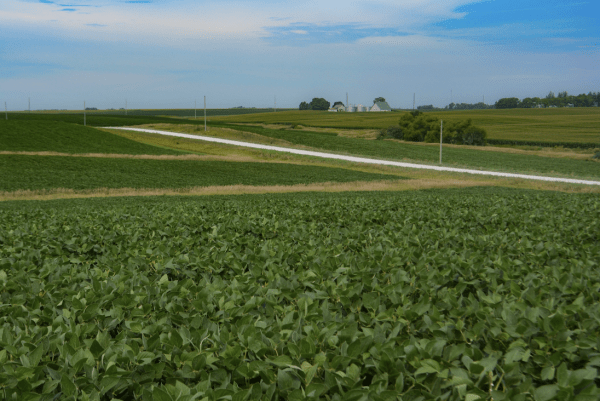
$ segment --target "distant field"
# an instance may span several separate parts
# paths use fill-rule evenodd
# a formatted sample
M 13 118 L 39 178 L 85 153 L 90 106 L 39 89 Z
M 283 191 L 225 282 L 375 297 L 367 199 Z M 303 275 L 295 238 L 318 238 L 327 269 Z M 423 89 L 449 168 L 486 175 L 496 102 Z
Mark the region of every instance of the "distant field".
M 329 168 L 314 166 L 277 163 L 261 163 L 184 160 L 149 160 L 48 156 L 0 155 L 0 191 L 35 190 L 59 188 L 79 189 L 110 188 L 184 188 L 200 186 L 253 185 L 290 185 L 329 182 L 344 182 L 398 179 L 398 176 L 367 173 L 339 168 Z
M 521 109 L 499 110 L 480 110 L 441 112 L 434 112 L 428 113 L 447 121 L 453 121 L 471 118 L 474 124 L 484 127 L 488 133 L 488 137 L 492 139 L 500 139 L 526 141 L 565 142 L 573 142 L 600 143 L 600 108 L 561 108 L 559 109 Z M 211 121 L 238 123 L 291 124 L 297 124 L 306 126 L 354 129 L 379 129 L 398 124 L 399 119 L 403 112 L 379 113 L 336 113 L 312 111 L 289 111 L 275 114 L 271 113 L 238 116 L 220 117 L 213 117 Z
M 86 122 L 87 126 L 101 127 L 110 126 L 129 126 L 156 123 L 165 123 L 176 124 L 180 123 L 191 124 L 205 124 L 200 120 L 194 120 L 180 119 L 169 117 L 147 116 L 130 116 L 106 115 L 99 113 L 87 113 L 86 118 Z M 71 123 L 80 125 L 84 125 L 84 120 L 83 111 L 77 114 L 61 113 L 9 113 L 8 117 L 8 121 L 57 121 Z
M 163 116 L 186 117 L 193 117 L 195 114 L 195 109 L 141 109 L 139 110 L 128 110 L 126 115 L 133 116 Z M 218 116 L 243 115 L 261 113 L 275 112 L 274 108 L 229 108 L 227 109 L 207 109 L 206 112 L 207 117 Z M 118 115 L 125 115 L 125 110 L 98 110 L 91 113 Z M 203 118 L 205 109 L 199 108 L 196 111 L 197 118 Z M 295 110 L 296 109 L 277 109 L 283 111 Z
M 104 153 L 156 155 L 163 154 L 172 155 L 185 153 L 183 152 L 144 144 L 107 132 L 90 127 L 85 127 L 80 125 L 58 121 L 24 120 L 0 120 L 0 151 L 48 151 L 66 153 Z

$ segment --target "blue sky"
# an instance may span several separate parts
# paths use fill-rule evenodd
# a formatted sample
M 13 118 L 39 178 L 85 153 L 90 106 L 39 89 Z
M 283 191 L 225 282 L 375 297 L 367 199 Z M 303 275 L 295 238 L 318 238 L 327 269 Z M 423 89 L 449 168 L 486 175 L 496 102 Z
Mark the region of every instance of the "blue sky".
M 575 93 L 600 91 L 600 3 L 596 0 L 518 0 L 444 0 L 303 1 L 278 1 L 102 0 L 67 2 L 48 0 L 1 0 L 0 5 L 0 101 L 6 101 L 10 110 L 24 110 L 30 97 L 33 109 L 74 109 L 82 107 L 84 99 L 89 107 L 118 108 L 128 103 L 128 108 L 187 108 L 206 95 L 209 107 L 271 107 L 276 95 L 278 107 L 297 107 L 300 102 L 321 96 L 333 103 L 349 94 L 350 103 L 370 105 L 375 97 L 384 96 L 393 107 L 411 107 L 414 92 L 418 103 L 444 106 L 452 101 L 473 103 L 483 100 L 490 104 L 502 97 L 544 96 L 549 91 Z

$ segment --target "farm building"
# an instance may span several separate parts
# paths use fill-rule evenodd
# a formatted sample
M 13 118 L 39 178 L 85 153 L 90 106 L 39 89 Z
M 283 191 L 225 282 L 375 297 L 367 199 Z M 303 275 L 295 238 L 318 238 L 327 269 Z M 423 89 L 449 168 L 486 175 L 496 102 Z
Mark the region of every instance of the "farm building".
M 384 111 L 390 112 L 391 110 L 391 108 L 388 103 L 384 101 L 385 102 L 377 102 L 371 107 L 370 111 L 373 112 L 386 112 Z
M 347 111 L 344 105 L 342 104 L 337 104 L 328 110 L 328 111 L 333 112 Z

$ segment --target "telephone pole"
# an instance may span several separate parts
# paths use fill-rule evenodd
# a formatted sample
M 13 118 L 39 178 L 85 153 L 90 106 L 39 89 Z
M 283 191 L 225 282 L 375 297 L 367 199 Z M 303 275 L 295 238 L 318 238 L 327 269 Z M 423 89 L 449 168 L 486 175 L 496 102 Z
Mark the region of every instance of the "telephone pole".
M 196 112 L 197 108 L 196 101 L 195 99 L 194 115 L 194 119 L 196 119 Z
M 276 107 L 276 96 L 274 96 L 274 111 L 275 113 L 277 108 Z
M 205 131 L 207 131 L 206 109 L 206 96 L 204 96 L 204 121 Z
M 84 126 L 86 126 L 86 103 L 84 100 Z
M 443 129 L 443 120 L 441 121 L 440 136 L 440 153 L 439 160 L 440 166 L 442 163 L 442 147 Z
M 415 105 L 416 93 L 414 93 L 413 96 L 413 112 L 415 109 Z
M 5 110 L 6 120 L 8 120 L 7 108 L 7 104 L 5 101 Z
M 127 98 L 126 100 L 125 115 L 127 116 L 128 107 L 127 104 Z

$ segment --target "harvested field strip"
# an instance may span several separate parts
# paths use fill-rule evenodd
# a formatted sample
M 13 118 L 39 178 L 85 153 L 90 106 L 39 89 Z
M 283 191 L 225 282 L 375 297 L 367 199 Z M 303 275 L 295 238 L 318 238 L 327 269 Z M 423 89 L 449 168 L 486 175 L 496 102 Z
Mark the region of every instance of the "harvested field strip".
M 56 152 L 45 151 L 35 152 L 24 151 L 20 152 L 0 151 L 0 155 L 17 155 L 40 156 L 78 157 L 87 158 L 99 158 L 122 159 L 156 160 L 211 160 L 234 161 L 253 161 L 260 162 L 257 160 L 249 157 L 231 156 L 203 155 L 192 154 L 172 155 L 146 155 L 124 154 L 98 153 L 75 153 L 75 154 Z
M 61 188 L 56 188 L 45 190 L 30 190 L 0 191 L 0 201 L 39 200 L 115 197 L 183 196 L 239 195 L 246 194 L 259 194 L 325 192 L 335 193 L 340 192 L 408 191 L 437 188 L 499 187 L 570 193 L 600 193 L 600 187 L 528 180 L 451 174 L 418 170 L 401 170 L 397 172 L 409 180 L 359 181 L 341 183 L 327 182 L 323 183 L 288 185 L 218 185 L 203 187 L 167 188 L 99 188 L 80 190 Z
M 335 183 L 329 182 L 314 184 L 260 186 L 240 185 L 176 188 L 97 188 L 89 190 L 78 190 L 59 188 L 48 190 L 24 190 L 0 192 L 0 201 L 65 199 L 78 198 L 146 196 L 159 196 L 163 195 L 176 196 L 184 195 L 191 196 L 226 195 L 284 193 L 321 192 L 387 191 L 415 190 L 433 188 L 459 188 L 477 186 L 491 186 L 496 184 L 492 181 L 478 181 L 435 179 L 423 179 L 421 180 L 372 181 L 359 181 L 343 183 Z

